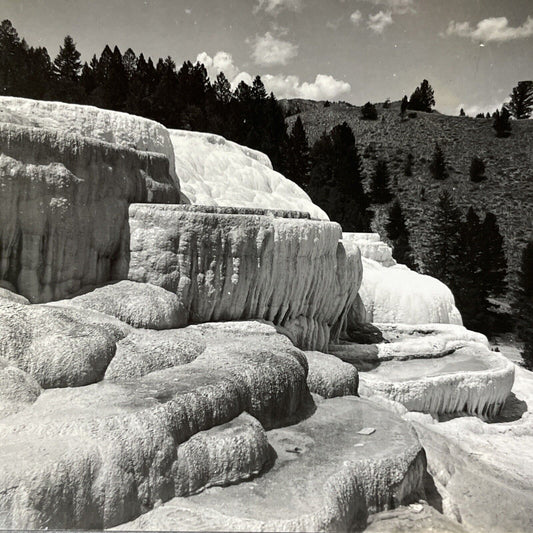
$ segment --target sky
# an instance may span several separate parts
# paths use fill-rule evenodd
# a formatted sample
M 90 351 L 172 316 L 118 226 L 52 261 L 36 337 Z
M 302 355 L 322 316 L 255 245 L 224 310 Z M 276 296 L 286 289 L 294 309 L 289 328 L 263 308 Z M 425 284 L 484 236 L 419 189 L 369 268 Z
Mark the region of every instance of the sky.
M 212 80 L 221 69 L 235 86 L 241 79 L 249 83 L 256 74 L 260 75 L 267 89 L 280 98 L 307 98 L 321 100 L 343 100 L 360 106 L 368 101 L 400 100 L 404 94 L 410 95 L 423 79 L 428 79 L 435 92 L 437 111 L 457 115 L 461 106 L 469 114 L 493 110 L 505 101 L 518 81 L 533 79 L 533 0 L 0 0 L 0 19 L 10 19 L 18 32 L 31 46 L 45 46 L 53 59 L 66 34 L 72 35 L 84 61 L 101 52 L 106 44 L 117 45 L 123 53 L 129 48 L 153 58 L 171 56 L 178 66 L 186 59 L 205 63 Z

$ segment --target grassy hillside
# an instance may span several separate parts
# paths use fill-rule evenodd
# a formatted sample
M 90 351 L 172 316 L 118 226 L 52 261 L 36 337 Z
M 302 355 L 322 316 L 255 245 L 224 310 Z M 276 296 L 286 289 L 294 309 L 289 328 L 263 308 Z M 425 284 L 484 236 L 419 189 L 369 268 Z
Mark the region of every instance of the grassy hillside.
M 339 102 L 325 107 L 323 102 L 296 101 L 284 101 L 283 105 L 289 115 L 286 120 L 290 128 L 299 114 L 311 143 L 337 124 L 346 121 L 354 132 L 363 160 L 365 176 L 371 174 L 377 157 L 384 157 L 388 161 L 393 191 L 399 198 L 405 211 L 415 253 L 419 256 L 421 244 L 427 240 L 427 217 L 442 187 L 450 188 L 458 204 L 465 210 L 472 204 L 481 216 L 487 210 L 496 214 L 505 241 L 511 281 L 518 268 L 520 252 L 525 241 L 533 235 L 533 120 L 513 121 L 512 135 L 508 138 L 496 138 L 491 119 L 481 119 L 417 112 L 416 117 L 403 120 L 399 115 L 400 103 L 395 101 L 387 110 L 378 104 L 378 121 L 361 120 L 359 107 Z M 430 177 L 429 166 L 436 140 L 441 145 L 448 163 L 449 179 L 437 182 Z M 487 179 L 480 183 L 472 183 L 469 178 L 470 161 L 476 155 L 485 162 Z M 383 235 L 384 208 L 379 207 L 375 221 L 375 229 Z M 409 153 L 413 153 L 414 159 L 411 178 L 404 175 L 404 166 Z

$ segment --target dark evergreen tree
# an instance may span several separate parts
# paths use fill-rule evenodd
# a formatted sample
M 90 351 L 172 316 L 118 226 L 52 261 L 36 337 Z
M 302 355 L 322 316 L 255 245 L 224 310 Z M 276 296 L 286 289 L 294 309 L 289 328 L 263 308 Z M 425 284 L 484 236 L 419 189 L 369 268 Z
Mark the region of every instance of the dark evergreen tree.
M 216 99 L 223 104 L 228 104 L 233 99 L 233 95 L 231 89 L 231 84 L 222 71 L 217 75 L 216 80 L 213 84 L 213 88 L 215 95 Z
M 416 269 L 416 264 L 414 260 L 414 255 L 410 245 L 410 234 L 406 224 L 400 202 L 397 198 L 391 206 L 388 212 L 388 221 L 385 226 L 388 239 L 393 242 L 392 253 L 393 257 L 397 262 L 405 265 L 414 270 Z
M 59 52 L 54 61 L 53 67 L 54 73 L 59 80 L 76 83 L 78 80 L 81 67 L 80 55 L 71 36 L 67 35 L 64 39 L 64 44 L 60 47 Z
M 460 109 L 460 114 L 459 114 L 461 117 L 465 117 L 466 116 L 465 112 L 463 108 Z
M 521 268 L 519 273 L 518 288 L 514 296 L 513 307 L 514 317 L 518 339 L 523 343 L 522 355 L 524 364 L 528 369 L 533 370 L 533 238 L 526 245 L 523 250 L 521 258 Z
M 460 224 L 458 255 L 458 261 L 454 268 L 455 272 L 449 284 L 456 300 L 456 304 L 462 315 L 463 321 L 467 328 L 479 331 L 485 331 L 488 325 L 487 314 L 488 308 L 487 293 L 482 274 L 484 266 L 483 243 L 483 235 L 480 220 L 474 209 L 470 207 L 467 213 L 465 221 Z
M 410 177 L 412 176 L 412 166 L 414 162 L 414 157 L 412 153 L 408 153 L 405 164 L 404 169 L 404 175 Z
M 487 212 L 484 220 L 481 226 L 481 232 L 482 252 L 481 263 L 482 281 L 486 294 L 493 297 L 501 296 L 505 294 L 507 287 L 506 281 L 507 269 L 507 262 L 504 250 L 504 241 L 499 229 L 496 217 L 493 213 Z
M 367 102 L 361 109 L 361 118 L 364 120 L 377 120 L 378 116 L 377 111 L 375 105 L 370 102 Z
M 428 223 L 429 233 L 423 253 L 424 272 L 435 277 L 451 287 L 454 285 L 454 281 L 461 256 L 461 212 L 454 202 L 448 190 L 443 190 L 440 194 L 436 205 Z
M 408 107 L 408 98 L 405 94 L 401 102 L 401 111 L 400 113 L 402 117 L 404 116 Z
M 516 87 L 514 87 L 510 96 L 511 98 L 509 105 L 509 110 L 515 119 L 526 119 L 530 117 L 533 110 L 533 81 L 519 81 Z
M 22 95 L 29 98 L 40 99 L 47 98 L 50 92 L 52 79 L 52 64 L 46 48 L 39 47 L 35 49 L 32 46 L 26 53 L 25 70 L 20 72 L 24 79 L 24 89 Z
M 446 163 L 443 152 L 439 144 L 436 142 L 432 160 L 429 167 L 431 174 L 433 178 L 439 180 L 443 180 L 448 177 L 448 173 Z
M 420 111 L 431 112 L 434 105 L 435 105 L 434 92 L 428 81 L 424 79 L 420 86 L 416 88 L 411 96 L 408 104 L 408 108 L 416 111 Z
M 361 165 L 361 160 L 355 144 L 355 138 L 350 127 L 345 123 L 335 126 L 329 134 L 324 133 L 311 149 L 311 166 L 309 193 L 314 202 L 321 206 L 328 214 L 332 220 L 339 222 L 345 231 L 369 231 L 368 200 L 362 186 Z
M 284 152 L 284 172 L 285 176 L 306 190 L 309 182 L 310 162 L 310 152 L 306 134 L 300 116 L 298 116 L 289 134 Z
M 25 63 L 27 56 L 27 46 L 20 38 L 16 30 L 12 25 L 10 21 L 6 19 L 1 22 L 0 27 L 0 94 L 15 96 L 24 96 L 25 84 L 24 77 L 20 75 L 25 69 Z
M 501 111 L 497 110 L 496 111 L 494 116 L 493 127 L 495 129 L 497 137 L 508 137 L 511 133 L 512 126 L 510 120 L 510 115 L 508 109 L 504 106 Z
M 384 159 L 379 159 L 376 163 L 374 171 L 371 176 L 370 189 L 370 195 L 373 203 L 378 204 L 384 204 L 390 202 L 393 197 L 390 190 L 390 176 L 387 164 Z
M 473 182 L 480 182 L 486 179 L 485 172 L 485 163 L 479 157 L 475 157 L 471 159 L 471 164 L 469 170 L 470 180 Z

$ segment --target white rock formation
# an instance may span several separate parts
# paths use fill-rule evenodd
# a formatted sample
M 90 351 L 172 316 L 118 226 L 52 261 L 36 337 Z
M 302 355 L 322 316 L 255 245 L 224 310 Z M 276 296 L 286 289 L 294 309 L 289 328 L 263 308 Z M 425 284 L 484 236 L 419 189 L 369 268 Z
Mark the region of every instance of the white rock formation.
M 397 264 L 392 257 L 390 247 L 379 241 L 377 234 L 343 233 L 343 243 L 347 251 L 357 246 L 361 250 L 363 265 L 363 279 L 360 291 L 360 295 L 366 311 L 366 319 L 370 322 L 383 322 L 413 324 L 443 323 L 462 324 L 461 316 L 455 305 L 453 294 L 447 286 L 435 278 L 412 271 L 405 266 Z
M 24 126 L 42 128 L 53 131 L 105 142 L 121 147 L 134 149 L 139 151 L 152 152 L 163 154 L 169 163 L 170 174 L 176 187 L 179 192 L 179 183 L 176 178 L 173 149 L 168 130 L 157 122 L 142 117 L 85 105 L 71 104 L 1 96 L 0 101 L 0 121 Z
M 410 413 L 404 416 L 412 421 L 428 455 L 428 470 L 433 478 L 442 500 L 443 512 L 452 518 L 460 519 L 467 530 L 485 533 L 527 532 L 533 530 L 533 516 L 531 512 L 533 505 L 533 463 L 533 373 L 517 366 L 515 370 L 515 382 L 511 394 L 498 418 L 488 423 L 476 417 L 458 417 L 438 422 L 428 417 Z
M 206 486 L 246 479 L 259 471 L 268 458 L 265 434 L 259 424 L 242 414 L 244 410 L 268 429 L 293 419 L 311 399 L 306 385 L 307 363 L 304 355 L 270 325 L 251 322 L 190 326 L 205 342 L 205 349 L 192 362 L 158 371 L 121 383 L 106 380 L 92 385 L 44 391 L 29 408 L 0 420 L 0 529 L 69 529 L 110 527 L 133 519 L 176 494 L 195 492 Z M 24 332 L 10 328 L 11 340 L 26 338 Z M 416 439 L 410 436 L 409 451 L 421 452 Z M 33 307 L 58 310 L 50 306 L 21 306 L 25 309 Z M 401 461 L 394 473 L 404 474 Z M 223 426 L 241 415 L 233 425 Z M 51 324 L 59 332 L 61 324 Z M 198 435 L 218 426 L 218 430 Z M 211 455 L 205 460 L 206 449 Z M 89 338 L 93 332 L 84 331 Z
M 158 285 L 177 294 L 188 313 L 188 323 L 258 318 L 270 321 L 283 328 L 297 346 L 307 349 L 324 349 L 339 334 L 348 309 L 354 305 L 361 278 L 360 255 L 357 249 L 348 255 L 340 242 L 340 226 L 335 223 L 297 218 L 285 218 L 272 213 L 224 208 L 199 209 L 194 206 L 162 206 L 135 204 L 130 207 L 131 252 L 128 276 L 130 280 Z
M 311 392 L 319 395 L 325 398 L 330 398 L 340 396 L 353 395 L 357 394 L 358 388 L 358 373 L 355 366 L 344 362 L 333 355 L 315 351 L 305 352 L 309 367 L 307 379 L 307 383 Z
M 142 152 L 69 133 L 0 122 L 0 278 L 11 283 L 19 293 L 33 302 L 56 300 L 75 293 L 85 286 L 97 285 L 113 279 L 118 260 L 127 260 L 128 245 L 128 205 L 135 201 L 176 202 L 180 196 L 170 177 L 167 158 L 161 154 Z
M 396 360 L 384 362 L 372 370 L 360 373 L 361 395 L 377 394 L 402 404 L 411 411 L 419 411 L 433 414 L 456 413 L 466 413 L 490 419 L 499 413 L 511 391 L 514 380 L 514 364 L 504 357 L 490 350 L 481 344 L 472 343 L 456 350 L 452 354 L 437 358 L 412 359 L 401 361 Z
M 269 442 L 276 452 L 276 462 L 271 469 L 248 483 L 242 483 L 226 487 L 222 490 L 208 489 L 199 494 L 185 498 L 176 498 L 116 530 L 177 530 L 181 529 L 207 531 L 353 531 L 365 525 L 367 514 L 390 508 L 423 496 L 423 476 L 425 469 L 425 456 L 409 426 L 396 415 L 369 401 L 352 396 L 319 401 L 316 411 L 308 418 L 297 424 L 267 432 Z M 372 434 L 364 435 L 357 432 L 371 424 L 375 430 Z
M 215 134 L 175 130 L 169 130 L 174 150 L 176 171 L 180 181 L 181 189 L 192 204 L 293 210 L 308 212 L 312 218 L 329 220 L 323 210 L 316 206 L 302 189 L 279 173 L 273 170 L 270 160 L 265 154 L 237 144 Z

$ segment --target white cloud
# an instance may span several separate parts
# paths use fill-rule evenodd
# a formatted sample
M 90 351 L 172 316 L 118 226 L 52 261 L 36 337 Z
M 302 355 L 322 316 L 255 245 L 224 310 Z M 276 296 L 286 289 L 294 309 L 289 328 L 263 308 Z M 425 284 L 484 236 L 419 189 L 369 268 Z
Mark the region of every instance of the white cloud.
M 281 11 L 286 10 L 297 12 L 301 11 L 303 4 L 303 0 L 260 0 L 253 10 L 255 14 L 256 13 L 261 10 L 263 10 L 267 13 L 273 16 L 277 16 Z
M 415 0 L 364 0 L 367 2 L 371 3 L 376 6 L 383 6 L 389 11 L 396 14 L 400 14 L 413 13 L 416 11 L 415 6 Z
M 231 82 L 231 86 L 234 91 L 241 81 L 244 81 L 247 85 L 251 86 L 253 82 L 253 77 L 247 72 L 243 71 L 238 74 L 233 79 Z
M 233 62 L 233 58 L 231 54 L 223 51 L 218 51 L 214 57 L 209 56 L 205 51 L 197 55 L 196 62 L 203 63 L 207 70 L 209 76 L 211 80 L 215 79 L 218 73 L 222 71 L 230 81 L 239 73 L 239 69 Z
M 288 41 L 284 41 L 273 36 L 270 32 L 266 32 L 264 36 L 256 36 L 253 42 L 252 56 L 256 64 L 265 66 L 280 65 L 285 65 L 298 54 L 298 46 Z
M 387 26 L 393 24 L 392 15 L 393 14 L 389 11 L 385 12 L 381 11 L 373 15 L 369 15 L 367 26 L 376 33 L 381 34 Z
M 362 14 L 360 10 L 356 10 L 350 15 L 350 19 L 353 24 L 358 26 L 362 18 Z
M 273 92 L 277 98 L 302 98 L 316 100 L 333 100 L 344 94 L 350 92 L 351 88 L 350 84 L 344 81 L 336 80 L 332 75 L 318 74 L 313 82 L 306 82 L 300 83 L 299 77 L 294 75 L 271 75 L 267 74 L 261 78 L 268 92 Z
M 505 17 L 499 17 L 487 18 L 480 21 L 475 28 L 472 28 L 468 22 L 459 22 L 451 21 L 444 35 L 457 35 L 463 37 L 470 38 L 474 41 L 485 42 L 504 42 L 529 37 L 533 35 L 533 18 L 529 16 L 521 26 L 515 27 L 509 26 L 509 20 Z

